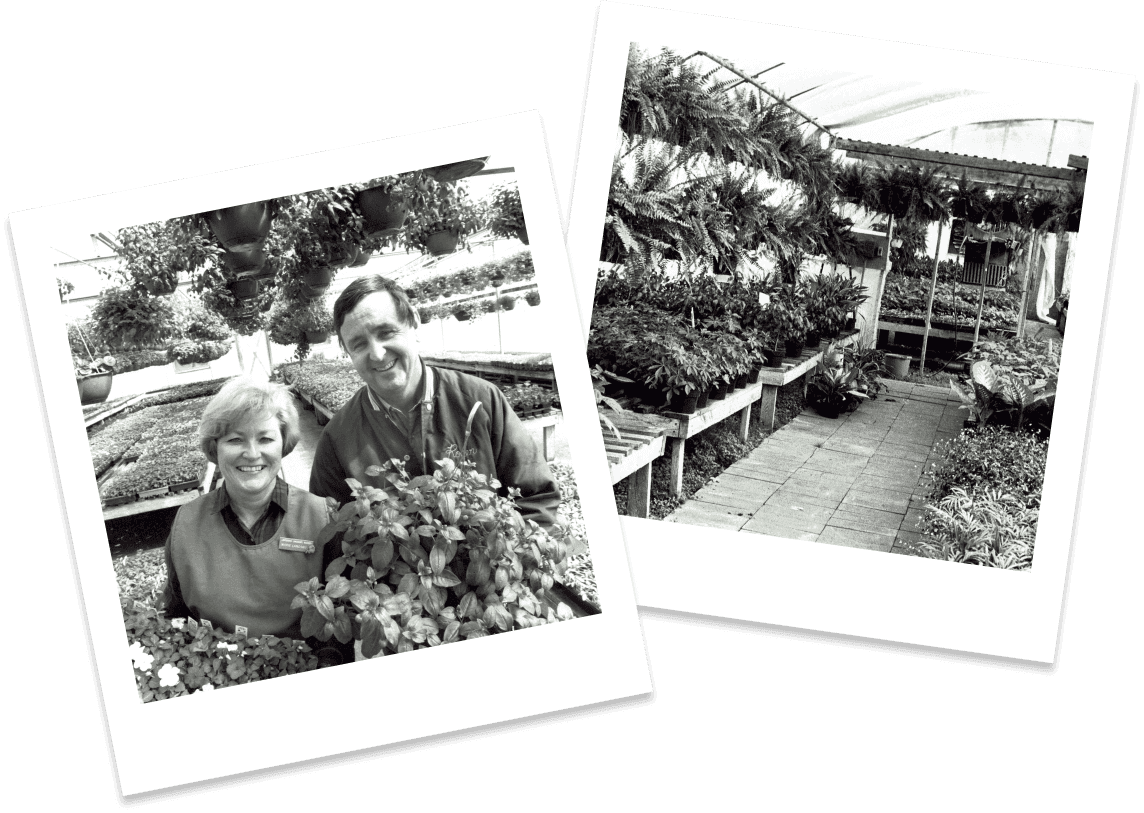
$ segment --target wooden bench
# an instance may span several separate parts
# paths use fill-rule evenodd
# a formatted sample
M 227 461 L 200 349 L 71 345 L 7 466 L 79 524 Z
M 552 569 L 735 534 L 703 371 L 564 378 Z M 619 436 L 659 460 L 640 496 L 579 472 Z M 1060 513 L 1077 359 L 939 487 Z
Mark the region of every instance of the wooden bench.
M 670 422 L 657 416 L 626 413 L 608 412 L 606 416 L 620 434 L 618 439 L 601 415 L 600 423 L 611 474 L 611 481 L 613 485 L 628 477 L 632 478 L 628 484 L 628 516 L 647 518 L 650 510 L 651 467 L 654 460 L 663 455 L 665 446 L 665 433 Z

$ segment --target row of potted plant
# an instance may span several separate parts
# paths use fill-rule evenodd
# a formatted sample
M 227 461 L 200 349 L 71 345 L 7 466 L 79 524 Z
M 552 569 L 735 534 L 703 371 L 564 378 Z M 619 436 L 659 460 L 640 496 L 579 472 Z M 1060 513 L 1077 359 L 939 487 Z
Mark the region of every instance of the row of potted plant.
M 423 303 L 464 294 L 482 292 L 495 287 L 534 280 L 535 272 L 530 251 L 525 250 L 512 255 L 421 280 L 406 288 L 406 292 L 412 301 Z
M 884 318 L 924 324 L 930 281 L 895 275 L 891 275 L 886 281 L 881 314 Z M 939 281 L 935 287 L 932 309 L 932 323 L 962 326 L 975 324 L 979 305 L 980 288 L 960 285 L 953 281 Z M 982 327 L 987 329 L 1010 328 L 1016 324 L 1020 299 L 1019 291 L 1002 288 L 986 288 L 982 312 Z
M 526 382 L 500 387 L 507 401 L 517 414 L 531 414 L 547 410 L 558 401 L 557 395 L 551 390 L 531 382 Z
M 531 289 L 522 297 L 506 294 L 499 296 L 493 295 L 485 297 L 467 299 L 457 302 L 435 304 L 417 307 L 421 324 L 429 323 L 437 319 L 443 319 L 451 316 L 459 321 L 468 321 L 490 313 L 514 310 L 518 302 L 522 300 L 532 306 L 540 305 L 540 296 L 537 289 Z

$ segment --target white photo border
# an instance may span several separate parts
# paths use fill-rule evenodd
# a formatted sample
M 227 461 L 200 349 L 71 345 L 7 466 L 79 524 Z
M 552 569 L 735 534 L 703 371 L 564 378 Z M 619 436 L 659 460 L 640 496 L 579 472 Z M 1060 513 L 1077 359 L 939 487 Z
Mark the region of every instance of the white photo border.
M 621 517 L 640 606 L 724 617 L 1043 662 L 1053 662 L 1079 491 L 1131 110 L 1133 79 L 1122 75 L 690 13 L 604 2 L 598 18 L 568 232 L 568 244 L 585 336 L 588 331 L 628 50 L 632 42 L 651 50 L 669 46 L 684 55 L 702 49 L 734 59 L 736 54 L 774 53 L 776 60 L 809 55 L 819 64 L 835 61 L 849 71 L 872 74 L 900 72 L 908 64 L 912 78 L 934 78 L 968 87 L 995 88 L 1001 75 L 1015 87 L 1040 87 L 1081 94 L 1091 106 L 1094 129 L 1070 310 L 1033 566 L 1028 572 L 1011 572 L 652 520 Z M 717 578 L 680 577 L 709 570 L 722 574 Z
M 12 214 L 10 220 L 43 399 L 58 468 L 61 507 L 66 513 L 122 794 L 128 795 L 643 694 L 652 689 L 628 565 L 610 488 L 552 180 L 539 115 L 534 111 L 409 134 L 399 134 L 365 144 Z M 550 344 L 603 613 L 557 624 L 216 691 L 142 704 L 137 693 L 98 495 L 92 481 L 90 460 L 52 266 L 57 259 L 50 250 L 52 235 L 92 232 L 106 224 L 143 223 L 485 155 L 511 156 L 526 217 L 539 290 L 553 328 L 539 339 Z M 381 697 L 378 710 L 355 725 L 349 703 L 371 696 Z M 297 698 L 313 698 L 309 714 Z M 179 742 L 175 750 L 156 746 L 162 742 Z

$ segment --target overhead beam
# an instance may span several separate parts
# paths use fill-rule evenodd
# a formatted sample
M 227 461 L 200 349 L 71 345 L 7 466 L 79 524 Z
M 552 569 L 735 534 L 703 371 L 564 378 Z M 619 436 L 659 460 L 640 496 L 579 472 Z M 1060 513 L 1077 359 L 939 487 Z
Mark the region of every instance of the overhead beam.
M 898 160 L 943 167 L 947 176 L 958 179 L 964 174 L 968 179 L 995 185 L 1015 187 L 1024 177 L 1024 188 L 1049 189 L 1055 190 L 1066 189 L 1072 183 L 1084 184 L 1086 174 L 1084 169 L 1054 167 L 929 150 L 839 138 L 834 143 L 834 148 L 844 150 L 847 156 L 872 161 Z

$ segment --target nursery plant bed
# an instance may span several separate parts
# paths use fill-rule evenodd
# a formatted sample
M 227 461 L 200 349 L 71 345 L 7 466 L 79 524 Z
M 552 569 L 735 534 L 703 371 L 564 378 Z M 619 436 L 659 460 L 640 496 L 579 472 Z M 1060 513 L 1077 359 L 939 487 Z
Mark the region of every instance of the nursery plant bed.
M 187 481 L 171 486 L 165 486 L 159 489 L 153 489 L 134 495 L 125 495 L 104 500 L 103 516 L 105 521 L 179 506 L 192 501 L 208 490 L 216 479 L 217 471 L 215 464 L 208 462 L 202 478 Z M 150 493 L 158 496 L 146 497 Z
M 974 325 L 967 326 L 933 322 L 929 334 L 930 338 L 944 339 L 972 346 Z M 878 322 L 878 332 L 886 331 L 887 345 L 894 346 L 897 333 L 917 335 L 925 335 L 924 320 L 916 320 L 921 324 L 915 324 L 899 321 L 888 321 L 883 319 Z M 981 332 L 983 336 L 988 333 L 1015 335 L 1016 329 L 989 327 L 983 324 Z
M 511 379 L 513 384 L 522 379 L 547 382 L 555 385 L 555 377 L 550 356 L 546 354 L 532 353 L 521 353 L 453 352 L 440 354 L 429 354 L 421 356 L 425 361 L 433 366 L 477 374 L 489 374 Z

